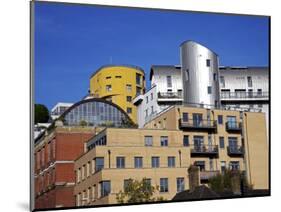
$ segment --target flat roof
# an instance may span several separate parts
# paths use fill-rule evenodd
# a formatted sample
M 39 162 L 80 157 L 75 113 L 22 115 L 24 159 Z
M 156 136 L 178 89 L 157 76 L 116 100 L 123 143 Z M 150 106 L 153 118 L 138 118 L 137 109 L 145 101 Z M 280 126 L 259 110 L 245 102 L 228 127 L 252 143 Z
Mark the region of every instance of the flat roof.
M 106 64 L 108 65 L 104 65 L 99 68 L 92 74 L 90 78 L 91 78 L 103 69 L 105 68 L 116 67 L 122 67 L 131 68 L 141 71 L 145 76 L 145 73 L 143 69 L 141 67 L 133 65 L 123 64 Z

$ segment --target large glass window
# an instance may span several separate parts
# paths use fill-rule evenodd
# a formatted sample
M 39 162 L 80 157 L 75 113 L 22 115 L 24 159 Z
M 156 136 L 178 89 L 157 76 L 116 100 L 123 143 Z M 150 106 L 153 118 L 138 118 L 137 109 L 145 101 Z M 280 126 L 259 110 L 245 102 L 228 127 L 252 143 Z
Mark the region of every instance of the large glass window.
M 229 128 L 236 128 L 236 117 L 234 116 L 227 116 L 227 124 Z
M 168 159 L 168 167 L 175 167 L 175 157 L 173 156 L 169 156 Z
M 125 168 L 125 157 L 117 157 L 116 160 L 116 167 L 119 168 Z
M 82 100 L 85 101 L 73 108 L 62 117 L 61 118 L 66 126 L 78 126 L 82 125 L 91 126 L 104 126 L 108 125 L 118 127 L 122 125 L 123 123 L 128 121 L 128 115 L 121 110 L 107 102 L 92 100 Z
M 151 164 L 152 164 L 152 168 L 158 168 L 160 165 L 160 161 L 159 163 L 160 159 L 159 157 L 152 157 Z
M 95 170 L 96 172 L 102 170 L 104 167 L 104 158 L 102 157 L 97 157 L 95 160 Z
M 111 191 L 111 185 L 110 181 L 104 181 L 100 182 L 100 196 L 103 197 L 109 195 Z
M 223 124 L 223 115 L 218 115 L 218 124 Z
M 225 147 L 224 142 L 224 137 L 219 137 L 219 144 L 220 148 L 224 148 Z
M 223 89 L 225 86 L 225 80 L 224 76 L 220 76 L 220 84 Z
M 182 115 L 182 121 L 184 122 L 188 122 L 188 113 L 185 113 L 185 111 Z
M 185 190 L 185 184 L 183 176 L 182 178 L 177 178 L 177 192 L 180 192 Z
M 168 192 L 168 178 L 160 178 L 160 192 Z
M 194 113 L 193 114 L 193 125 L 196 126 L 201 126 L 202 122 L 202 114 Z
M 142 168 L 143 166 L 143 158 L 141 157 L 136 157 L 135 156 L 134 161 L 135 168 Z

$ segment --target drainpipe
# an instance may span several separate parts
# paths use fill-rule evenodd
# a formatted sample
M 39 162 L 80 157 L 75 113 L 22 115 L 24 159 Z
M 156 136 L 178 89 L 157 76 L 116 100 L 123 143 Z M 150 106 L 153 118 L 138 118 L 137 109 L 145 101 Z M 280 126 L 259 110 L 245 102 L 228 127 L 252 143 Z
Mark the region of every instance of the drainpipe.
M 108 164 L 109 162 L 109 168 L 111 168 L 111 161 L 110 163 L 111 160 L 111 156 L 110 158 L 111 154 L 111 152 L 112 151 L 108 150 L 109 159 Z
M 179 156 L 180 168 L 181 166 L 181 150 L 179 150 Z

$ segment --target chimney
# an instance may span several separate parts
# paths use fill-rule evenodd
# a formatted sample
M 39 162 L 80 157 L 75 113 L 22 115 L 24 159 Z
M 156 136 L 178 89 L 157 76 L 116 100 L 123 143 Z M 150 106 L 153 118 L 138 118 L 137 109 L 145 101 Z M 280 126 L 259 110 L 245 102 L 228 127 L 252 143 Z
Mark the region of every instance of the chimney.
M 195 190 L 195 188 L 199 186 L 199 167 L 192 165 L 188 168 L 189 184 L 189 188 L 191 192 Z

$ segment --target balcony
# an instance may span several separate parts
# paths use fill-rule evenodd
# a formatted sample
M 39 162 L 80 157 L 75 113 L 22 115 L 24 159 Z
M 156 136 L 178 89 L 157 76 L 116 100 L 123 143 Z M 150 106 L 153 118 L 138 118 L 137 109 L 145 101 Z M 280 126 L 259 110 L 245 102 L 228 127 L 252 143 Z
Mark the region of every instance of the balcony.
M 194 145 L 192 149 L 191 147 L 191 156 L 217 156 L 218 154 L 218 145 L 202 145 L 200 146 Z
M 230 156 L 235 156 L 233 157 L 237 156 L 238 157 L 243 156 L 244 152 L 244 150 L 242 146 L 228 146 L 227 149 L 227 154 Z
M 242 123 L 240 122 L 233 121 L 229 121 L 227 122 L 226 123 L 226 131 L 233 132 L 240 132 L 242 129 Z
M 187 121 L 183 121 L 181 118 L 179 121 L 179 128 L 182 129 L 199 130 L 215 131 L 217 128 L 217 121 L 211 120 L 193 120 L 191 119 Z
M 201 180 L 205 181 L 210 179 L 218 175 L 219 173 L 219 171 L 200 171 L 200 180 Z
M 221 92 L 221 93 L 220 97 L 222 101 L 225 100 L 238 100 L 236 101 L 243 100 L 268 100 L 269 96 L 269 92 L 248 92 L 244 91 L 246 92 Z
M 165 101 L 165 102 L 169 101 L 174 102 L 181 102 L 183 101 L 182 92 L 158 92 L 158 102 Z

